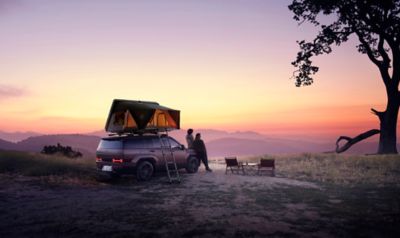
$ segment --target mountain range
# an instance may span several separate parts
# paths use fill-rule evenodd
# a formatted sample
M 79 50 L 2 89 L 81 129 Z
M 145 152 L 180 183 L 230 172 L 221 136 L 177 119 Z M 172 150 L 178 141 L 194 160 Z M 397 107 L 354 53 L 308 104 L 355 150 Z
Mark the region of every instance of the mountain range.
M 216 156 L 220 157 L 227 156 L 237 156 L 287 153 L 320 152 L 333 151 L 335 147 L 334 142 L 319 142 L 272 137 L 251 131 L 228 132 L 220 130 L 201 129 L 194 132 L 201 133 L 202 137 L 206 144 L 209 156 Z M 58 143 L 65 146 L 70 146 L 75 150 L 82 152 L 86 156 L 95 156 L 95 152 L 101 138 L 108 135 L 103 131 L 96 131 L 96 132 L 85 134 L 69 134 L 43 135 L 33 132 L 28 132 L 24 133 L 18 132 L 16 134 L 0 132 L 1 137 L 0 142 L 0 149 L 5 150 L 12 150 L 40 152 L 45 145 L 55 145 Z M 356 154 L 375 153 L 377 149 L 377 142 L 373 140 L 369 139 L 352 147 L 347 153 Z M 185 141 L 186 130 L 177 130 L 169 133 L 169 134 L 183 144 L 187 145 Z M 16 141 L 17 137 L 23 140 Z
M 33 132 L 8 132 L 0 131 L 0 139 L 3 140 L 11 142 L 16 142 L 21 141 L 25 139 L 30 137 L 37 136 L 41 135 L 41 133 Z

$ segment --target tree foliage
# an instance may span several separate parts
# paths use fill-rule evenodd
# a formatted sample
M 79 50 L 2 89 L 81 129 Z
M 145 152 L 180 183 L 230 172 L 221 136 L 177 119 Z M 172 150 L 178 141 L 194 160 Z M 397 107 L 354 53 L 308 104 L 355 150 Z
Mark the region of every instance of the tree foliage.
M 300 48 L 295 61 L 291 63 L 298 68 L 295 72 L 294 76 L 296 81 L 296 86 L 309 85 L 313 83 L 312 75 L 318 71 L 318 67 L 313 65 L 311 59 L 314 56 L 331 53 L 333 45 L 339 45 L 348 40 L 350 35 L 354 34 L 358 38 L 359 42 L 357 47 L 359 52 L 367 55 L 372 62 L 377 66 L 380 72 L 387 89 L 394 90 L 395 88 L 397 94 L 400 75 L 400 50 L 399 46 L 400 34 L 400 0 L 295 0 L 289 5 L 289 9 L 294 13 L 294 19 L 300 23 L 309 22 L 320 28 L 318 35 L 310 42 L 302 41 L 298 41 Z M 319 18 L 321 15 L 332 15 L 336 16 L 334 21 L 329 24 L 321 24 Z
M 57 143 L 57 145 L 50 145 L 44 146 L 41 152 L 41 153 L 50 155 L 55 154 L 59 154 L 65 156 L 65 157 L 74 158 L 82 157 L 82 153 L 78 151 L 74 151 L 70 146 L 62 146 L 61 144 Z

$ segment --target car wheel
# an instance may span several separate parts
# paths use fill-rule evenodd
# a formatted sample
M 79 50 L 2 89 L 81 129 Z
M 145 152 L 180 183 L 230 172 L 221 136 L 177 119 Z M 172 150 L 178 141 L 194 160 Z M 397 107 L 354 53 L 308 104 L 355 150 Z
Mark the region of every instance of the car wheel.
M 154 167 L 153 164 L 147 161 L 143 161 L 137 166 L 136 173 L 136 177 L 138 181 L 145 181 L 150 180 L 153 175 L 154 171 Z
M 186 171 L 189 173 L 196 173 L 198 170 L 199 166 L 198 159 L 195 157 L 189 157 L 187 162 Z

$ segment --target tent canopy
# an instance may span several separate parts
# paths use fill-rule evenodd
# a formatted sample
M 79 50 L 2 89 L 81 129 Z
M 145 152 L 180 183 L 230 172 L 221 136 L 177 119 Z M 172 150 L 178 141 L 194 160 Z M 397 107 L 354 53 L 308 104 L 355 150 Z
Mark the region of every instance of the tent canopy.
M 113 133 L 127 133 L 150 130 L 167 130 L 180 129 L 180 111 L 172 109 L 162 106 L 155 102 L 139 101 L 116 99 L 114 99 L 111 107 L 105 127 L 105 131 Z

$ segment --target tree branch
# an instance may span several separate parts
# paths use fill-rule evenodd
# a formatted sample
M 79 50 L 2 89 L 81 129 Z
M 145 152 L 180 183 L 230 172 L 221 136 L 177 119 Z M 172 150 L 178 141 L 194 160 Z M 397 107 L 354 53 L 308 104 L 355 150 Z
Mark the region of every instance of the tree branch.
M 366 51 L 367 55 L 372 62 L 377 66 L 381 74 L 382 78 L 383 81 L 387 89 L 391 86 L 389 86 L 390 82 L 390 76 L 388 71 L 388 67 L 385 67 L 384 61 L 381 61 L 376 58 L 373 51 L 368 43 L 363 37 L 363 36 L 360 32 L 356 30 L 355 32 Z
M 373 108 L 371 108 L 372 113 L 378 117 L 380 121 L 383 117 L 384 115 L 384 112 L 382 112 L 378 111 Z
M 363 37 L 363 36 L 360 32 L 356 30 L 355 32 L 366 51 L 367 55 L 369 58 L 378 68 L 381 67 L 382 62 L 376 59 L 371 48 L 368 43 L 367 43 Z
M 336 153 L 340 153 L 344 152 L 350 148 L 350 147 L 359 142 L 376 134 L 380 133 L 380 130 L 376 129 L 372 129 L 372 130 L 367 131 L 353 138 L 346 136 L 341 136 L 337 139 L 336 144 L 336 150 L 335 148 Z M 338 145 L 341 140 L 346 140 L 347 142 L 342 146 Z
M 382 60 L 382 64 L 385 68 L 389 68 L 390 66 L 390 61 L 391 61 L 385 49 L 384 48 L 384 44 L 385 40 L 383 35 L 380 34 L 379 37 L 378 49 L 379 53 L 382 57 L 383 61 Z

